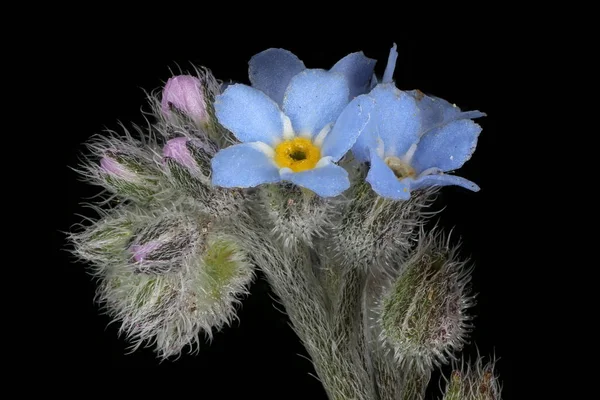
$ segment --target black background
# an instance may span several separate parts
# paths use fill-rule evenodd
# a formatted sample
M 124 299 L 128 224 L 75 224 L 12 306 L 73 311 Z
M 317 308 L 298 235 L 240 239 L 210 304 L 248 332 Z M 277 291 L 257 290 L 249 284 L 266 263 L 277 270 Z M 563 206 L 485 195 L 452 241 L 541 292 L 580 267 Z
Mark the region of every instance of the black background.
M 203 398 L 213 398 L 206 393 L 218 393 L 219 398 L 326 398 L 309 361 L 303 357 L 306 353 L 288 324 L 287 317 L 274 307 L 268 285 L 259 274 L 238 313 L 239 321 L 215 335 L 212 343 L 203 345 L 198 355 L 183 355 L 179 360 L 159 362 L 149 348 L 128 355 L 128 343 L 118 336 L 118 322 L 109 325 L 110 317 L 101 314 L 94 300 L 95 285 L 82 264 L 77 264 L 65 250 L 64 232 L 82 219 L 76 213 L 90 214 L 80 204 L 84 197 L 92 196 L 97 190 L 78 181 L 78 176 L 68 167 L 76 167 L 85 140 L 106 128 L 119 129 L 118 122 L 144 124 L 140 110 L 145 106 L 145 90 L 159 89 L 171 75 L 171 70 L 186 69 L 192 64 L 209 67 L 218 78 L 247 82 L 247 62 L 252 55 L 269 47 L 283 47 L 297 54 L 309 68 L 328 68 L 349 52 L 363 50 L 368 57 L 379 59 L 375 71 L 382 74 L 392 42 L 397 42 L 399 55 L 395 78 L 398 87 L 407 90 L 417 88 L 455 103 L 464 110 L 479 109 L 489 116 L 480 120 L 483 129 L 475 156 L 461 169 L 461 175 L 479 184 L 482 189 L 478 194 L 452 187 L 444 188 L 439 202 L 446 207 L 439 218 L 446 231 L 454 228 L 454 237 L 462 239 L 464 256 L 471 258 L 476 267 L 473 274 L 473 291 L 478 294 L 474 313 L 476 327 L 464 352 L 468 356 L 495 354 L 499 358 L 497 369 L 504 387 L 503 398 L 514 399 L 513 368 L 521 361 L 511 345 L 517 338 L 514 276 L 519 266 L 510 261 L 515 257 L 504 238 L 511 222 L 511 195 L 506 177 L 506 162 L 511 146 L 519 134 L 510 120 L 512 113 L 507 102 L 508 77 L 513 71 L 510 45 L 493 37 L 493 29 L 473 31 L 469 36 L 455 36 L 450 30 L 432 33 L 391 31 L 384 34 L 355 35 L 331 34 L 297 37 L 270 32 L 260 36 L 247 27 L 228 33 L 201 25 L 195 30 L 180 30 L 173 26 L 157 23 L 141 23 L 134 28 L 105 20 L 98 23 L 76 22 L 58 27 L 51 44 L 54 79 L 48 85 L 48 106 L 55 110 L 52 117 L 61 120 L 61 129 L 52 139 L 55 195 L 51 199 L 54 227 L 52 239 L 58 289 L 53 291 L 51 318 L 54 342 L 45 349 L 62 363 L 80 368 L 193 368 Z M 434 376 L 431 386 L 435 389 L 439 376 Z

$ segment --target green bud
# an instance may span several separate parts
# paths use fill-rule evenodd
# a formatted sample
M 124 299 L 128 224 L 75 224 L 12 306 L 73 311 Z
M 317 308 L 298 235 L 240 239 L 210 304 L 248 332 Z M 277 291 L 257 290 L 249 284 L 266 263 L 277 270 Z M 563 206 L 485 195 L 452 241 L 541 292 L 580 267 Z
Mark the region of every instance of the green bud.
M 336 213 L 335 203 L 325 198 L 318 196 L 313 192 L 304 188 L 288 183 L 260 185 L 259 189 L 259 199 L 265 215 L 269 220 L 272 226 L 272 232 L 286 248 L 295 248 L 300 242 L 312 247 L 315 238 L 322 236 L 327 228 L 332 226 L 331 219 Z
M 127 256 L 125 248 L 133 234 L 134 224 L 126 215 L 120 215 L 115 213 L 115 216 L 107 216 L 97 221 L 80 232 L 71 234 L 69 237 L 74 246 L 74 254 L 85 260 L 100 266 L 116 262 L 122 262 Z
M 422 211 L 434 200 L 435 189 L 431 189 L 413 193 L 410 199 L 405 201 L 397 201 L 383 198 L 377 195 L 363 178 L 355 183 L 345 195 L 350 200 L 333 235 L 334 251 L 338 254 L 343 263 L 355 267 L 359 267 L 385 273 L 394 272 L 389 270 L 398 257 L 404 257 L 411 249 L 420 227 L 424 223 L 426 214 Z M 366 175 L 366 171 L 360 169 L 355 174 L 359 177 Z
M 159 273 L 140 273 L 128 264 L 115 265 L 102 275 L 99 291 L 99 297 L 113 316 L 122 322 L 121 329 L 136 348 L 145 343 L 153 345 L 160 357 L 165 358 L 179 355 L 186 347 L 192 350 L 197 349 L 201 335 L 211 337 L 214 330 L 219 330 L 234 319 L 236 311 L 235 307 L 242 296 L 248 293 L 247 287 L 253 277 L 253 267 L 239 245 L 230 237 L 217 229 L 209 226 L 200 242 L 188 256 L 172 260 L 171 267 Z M 171 228 L 167 228 L 159 237 L 167 232 L 171 232 Z
M 381 331 L 381 340 L 393 349 L 396 361 L 416 366 L 424 371 L 431 369 L 433 365 L 448 361 L 448 356 L 455 350 L 461 349 L 468 332 L 470 317 L 466 315 L 466 309 L 472 305 L 472 298 L 468 294 L 469 271 L 465 270 L 464 263 L 455 261 L 455 251 L 446 247 L 438 237 L 430 242 L 423 244 L 417 253 L 406 262 L 404 271 L 396 278 L 383 296 L 380 315 Z
M 159 188 L 158 170 L 146 160 L 138 156 L 119 151 L 112 152 L 107 152 L 100 161 L 100 176 L 105 186 L 113 192 L 125 198 L 143 202 L 147 202 L 151 200 L 153 195 L 158 192 Z

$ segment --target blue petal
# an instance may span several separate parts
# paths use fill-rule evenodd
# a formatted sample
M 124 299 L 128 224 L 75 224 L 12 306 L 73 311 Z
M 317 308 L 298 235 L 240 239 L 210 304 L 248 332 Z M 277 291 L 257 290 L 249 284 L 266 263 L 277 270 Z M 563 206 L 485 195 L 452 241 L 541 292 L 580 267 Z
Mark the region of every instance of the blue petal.
M 428 175 L 418 178 L 415 180 L 409 180 L 410 189 L 415 190 L 433 186 L 445 186 L 454 185 L 459 186 L 476 192 L 480 190 L 480 187 L 474 183 L 466 179 L 459 176 L 442 174 L 438 174 L 434 175 Z
M 275 165 L 271 159 L 266 156 L 263 152 L 254 147 L 253 143 L 245 143 L 231 146 L 221 150 L 214 156 L 211 162 L 212 166 L 212 183 L 217 186 L 226 187 L 240 187 L 242 188 L 253 187 L 263 183 L 270 183 L 280 181 L 279 170 Z
M 373 97 L 376 103 L 369 123 L 357 140 L 353 152 L 359 161 L 366 161 L 368 156 L 368 149 L 374 149 L 378 136 L 383 141 L 384 145 L 385 156 L 402 156 L 407 152 L 411 145 L 418 141 L 421 126 L 418 107 L 414 98 L 399 90 L 392 84 L 380 84 L 372 90 L 369 96 Z
M 214 104 L 216 115 L 220 123 L 229 130 L 242 142 L 252 142 L 259 141 L 272 145 L 282 137 L 283 129 L 282 114 L 277 104 L 264 93 L 247 85 L 236 84 L 228 87 L 223 94 L 217 96 Z
M 281 106 L 285 91 L 292 77 L 306 69 L 304 63 L 295 55 L 287 50 L 281 49 L 271 48 L 254 55 L 249 62 L 249 78 L 252 86 L 264 92 L 272 99 Z
M 372 188 L 379 196 L 396 200 L 406 200 L 410 198 L 410 191 L 408 186 L 405 182 L 406 180 L 400 181 L 380 157 L 373 151 L 371 153 L 371 164 L 365 181 L 369 182 Z
M 462 112 L 460 108 L 443 99 L 432 96 L 428 96 L 418 90 L 407 91 L 414 99 L 415 97 L 418 106 L 421 111 L 422 125 L 422 134 L 438 126 L 460 119 L 473 119 L 485 116 L 487 115 L 479 111 L 474 111 Z
M 377 78 L 376 74 L 373 74 L 370 84 L 369 90 L 371 90 L 379 83 Z
M 370 97 L 366 95 L 361 95 L 353 100 L 344 110 L 338 118 L 332 130 L 327 135 L 324 140 L 321 150 L 322 156 L 330 156 L 334 162 L 338 161 L 354 144 L 359 136 L 365 128 L 370 118 L 370 114 L 375 106 L 374 100 Z
M 350 94 L 350 99 L 365 93 L 370 89 L 369 85 L 372 78 L 376 60 L 366 57 L 361 50 L 361 52 L 352 53 L 339 60 L 331 69 L 332 72 L 338 72 L 345 76 L 348 82 Z
M 389 53 L 388 60 L 384 74 L 382 79 L 382 83 L 389 83 L 393 81 L 393 75 L 398 55 L 397 48 L 396 44 L 394 43 Z
M 438 168 L 444 172 L 454 170 L 459 168 L 470 158 L 476 147 L 478 137 L 481 131 L 481 127 L 474 122 L 468 119 L 462 119 L 451 122 L 439 128 L 435 128 L 424 135 L 418 144 L 417 149 L 411 162 L 412 167 L 419 173 L 425 170 L 433 167 Z
M 308 69 L 293 77 L 285 93 L 283 104 L 283 111 L 290 119 L 296 134 L 316 134 L 326 125 L 335 121 L 348 103 L 349 91 L 348 85 L 343 75 L 316 69 Z
M 281 173 L 281 178 L 308 189 L 323 197 L 332 197 L 337 196 L 350 187 L 350 184 L 347 171 L 343 168 L 331 163 L 326 164 L 326 165 L 310 170 L 295 173 L 286 171 Z

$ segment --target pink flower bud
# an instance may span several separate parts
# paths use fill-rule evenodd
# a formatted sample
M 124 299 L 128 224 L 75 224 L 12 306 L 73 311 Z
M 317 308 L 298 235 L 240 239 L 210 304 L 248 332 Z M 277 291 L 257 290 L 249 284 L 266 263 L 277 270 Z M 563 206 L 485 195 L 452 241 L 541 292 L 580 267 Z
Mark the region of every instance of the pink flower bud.
M 186 167 L 190 169 L 197 169 L 197 164 L 190 152 L 187 146 L 188 139 L 184 137 L 178 137 L 168 141 L 163 148 L 163 156 L 171 158 L 181 165 Z
M 195 77 L 187 75 L 179 75 L 169 79 L 163 90 L 161 105 L 163 114 L 167 117 L 171 117 L 171 107 L 174 107 L 185 114 L 192 119 L 195 123 L 199 125 L 206 122 L 208 118 L 202 85 L 199 79 Z
M 109 156 L 104 156 L 100 161 L 100 169 L 109 175 L 120 179 L 132 182 L 139 180 L 135 173 L 131 171 L 114 159 Z
M 132 253 L 133 257 L 136 262 L 143 262 L 146 257 L 155 250 L 161 246 L 161 242 L 151 241 L 151 242 L 141 245 L 138 244 L 131 246 L 130 251 Z

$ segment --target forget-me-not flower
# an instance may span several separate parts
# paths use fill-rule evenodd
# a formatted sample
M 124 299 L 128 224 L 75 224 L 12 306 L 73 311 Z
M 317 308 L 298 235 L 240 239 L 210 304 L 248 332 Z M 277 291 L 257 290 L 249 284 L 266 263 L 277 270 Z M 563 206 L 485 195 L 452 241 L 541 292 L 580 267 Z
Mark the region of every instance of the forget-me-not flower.
M 253 81 L 255 87 L 237 84 L 228 87 L 215 101 L 215 113 L 220 123 L 229 130 L 242 142 L 219 151 L 212 160 L 212 180 L 215 185 L 225 187 L 252 187 L 265 183 L 272 183 L 284 180 L 309 189 L 323 197 L 337 196 L 349 187 L 348 172 L 335 164 L 352 146 L 367 123 L 373 103 L 372 99 L 365 95 L 358 96 L 350 102 L 350 90 L 348 80 L 343 73 L 314 69 L 303 69 L 292 77 L 290 71 L 297 72 L 291 65 L 281 62 L 265 62 L 260 73 L 255 71 Z M 268 80 L 269 67 L 273 70 L 272 80 Z
M 395 60 L 398 57 L 393 46 L 383 82 L 375 87 L 369 94 L 376 103 L 371 115 L 371 119 L 351 151 L 359 161 L 370 161 L 370 168 L 366 179 L 380 196 L 397 200 L 405 200 L 410 198 L 410 191 L 431 186 L 457 185 L 475 191 L 480 190 L 476 184 L 464 178 L 446 173 L 460 168 L 471 156 L 476 146 L 481 127 L 470 119 L 486 115 L 478 111 L 462 112 L 458 107 L 438 98 L 426 96 L 419 91 L 403 92 L 396 88 L 392 81 Z

